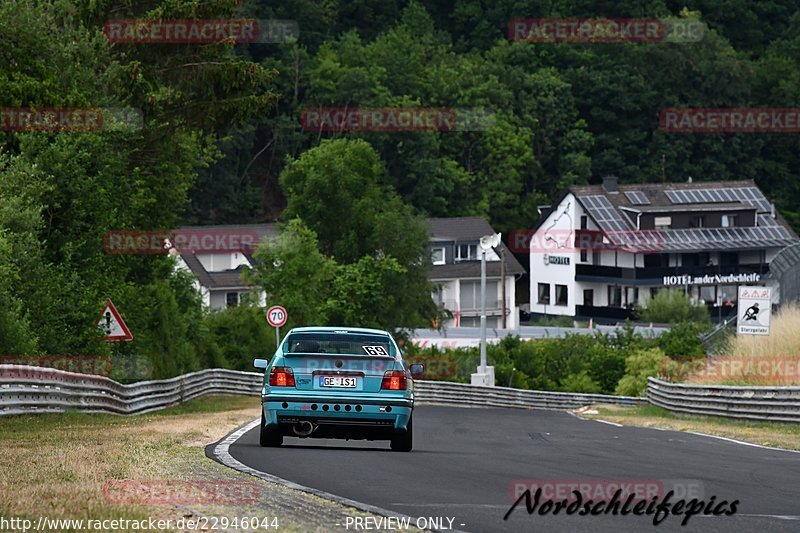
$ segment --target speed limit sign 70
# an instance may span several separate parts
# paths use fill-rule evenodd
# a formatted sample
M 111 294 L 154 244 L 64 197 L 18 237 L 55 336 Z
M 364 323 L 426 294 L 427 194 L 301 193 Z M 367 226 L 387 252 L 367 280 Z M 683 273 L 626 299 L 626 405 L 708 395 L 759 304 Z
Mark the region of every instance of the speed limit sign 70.
M 281 327 L 286 323 L 287 319 L 287 313 L 285 309 L 281 306 L 273 306 L 268 309 L 266 314 L 268 322 L 271 326 L 277 327 Z

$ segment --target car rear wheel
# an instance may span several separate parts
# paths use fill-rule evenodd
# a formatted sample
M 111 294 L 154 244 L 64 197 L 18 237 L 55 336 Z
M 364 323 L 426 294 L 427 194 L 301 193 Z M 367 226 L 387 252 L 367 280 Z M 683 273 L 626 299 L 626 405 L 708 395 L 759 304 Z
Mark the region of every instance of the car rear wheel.
M 267 428 L 265 425 L 266 420 L 262 408 L 260 431 L 260 446 L 265 447 L 276 447 L 281 446 L 283 437 L 278 431 L 277 427 L 272 428 Z
M 404 452 L 410 452 L 413 447 L 413 435 L 412 418 L 410 418 L 406 430 L 401 432 L 391 439 L 391 448 L 393 451 Z

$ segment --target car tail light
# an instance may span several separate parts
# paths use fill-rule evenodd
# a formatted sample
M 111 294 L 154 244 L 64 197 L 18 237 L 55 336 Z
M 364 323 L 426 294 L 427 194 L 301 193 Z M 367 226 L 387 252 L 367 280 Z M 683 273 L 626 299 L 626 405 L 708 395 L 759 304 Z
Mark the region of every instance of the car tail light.
M 407 379 L 404 371 L 392 370 L 394 371 L 386 371 L 384 374 L 381 385 L 381 390 L 406 390 L 407 386 Z
M 295 382 L 292 369 L 288 367 L 282 367 L 273 367 L 270 372 L 270 377 L 269 382 L 270 386 L 289 387 L 295 387 Z

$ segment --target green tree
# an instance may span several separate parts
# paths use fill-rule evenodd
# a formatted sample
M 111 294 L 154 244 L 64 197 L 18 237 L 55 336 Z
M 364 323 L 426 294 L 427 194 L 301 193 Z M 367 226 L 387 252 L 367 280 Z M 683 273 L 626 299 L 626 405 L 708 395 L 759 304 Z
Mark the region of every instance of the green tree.
M 686 294 L 677 290 L 661 290 L 653 297 L 647 297 L 644 306 L 636 308 L 636 314 L 641 321 L 658 323 L 677 324 L 688 322 L 699 324 L 710 324 L 709 310 L 703 305 L 694 305 Z
M 413 214 L 411 208 L 403 203 L 394 191 L 382 184 L 384 169 L 379 157 L 373 148 L 363 140 L 324 140 L 319 146 L 307 151 L 287 165 L 279 179 L 289 202 L 283 216 L 287 218 L 299 218 L 318 235 L 320 250 L 342 263 L 352 263 L 367 255 L 381 254 L 396 258 L 404 267 L 423 258 L 427 245 L 427 231 L 424 222 Z
M 326 308 L 326 301 L 331 292 L 338 265 L 319 250 L 316 234 L 298 218 L 290 221 L 282 227 L 278 237 L 261 244 L 254 254 L 256 265 L 255 271 L 250 272 L 250 280 L 265 290 L 268 302 L 282 305 L 287 311 L 291 323 L 298 326 L 323 324 L 327 321 Z
M 664 352 L 657 348 L 653 348 L 645 350 L 639 350 L 627 357 L 625 364 L 625 375 L 620 379 L 614 394 L 629 396 L 640 396 L 644 395 L 647 385 L 647 378 L 651 376 L 657 377 L 669 358 L 665 356 Z
M 276 344 L 274 329 L 267 324 L 263 309 L 253 305 L 241 304 L 241 305 L 209 313 L 205 317 L 203 321 L 203 327 L 207 329 L 209 338 L 215 348 L 214 352 L 216 359 L 204 361 L 209 367 L 226 367 L 238 370 L 253 371 L 253 359 L 257 358 L 270 359 L 274 353 Z

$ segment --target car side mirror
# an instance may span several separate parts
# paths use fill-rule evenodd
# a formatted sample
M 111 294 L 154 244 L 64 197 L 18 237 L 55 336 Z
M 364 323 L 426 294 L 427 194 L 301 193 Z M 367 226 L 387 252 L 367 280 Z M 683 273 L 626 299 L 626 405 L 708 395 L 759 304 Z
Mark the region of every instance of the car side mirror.
M 253 363 L 254 367 L 266 369 L 269 363 L 269 361 L 265 359 L 254 359 Z
M 423 376 L 424 372 L 424 365 L 422 364 L 412 364 L 409 369 L 411 374 L 412 378 L 420 378 Z

